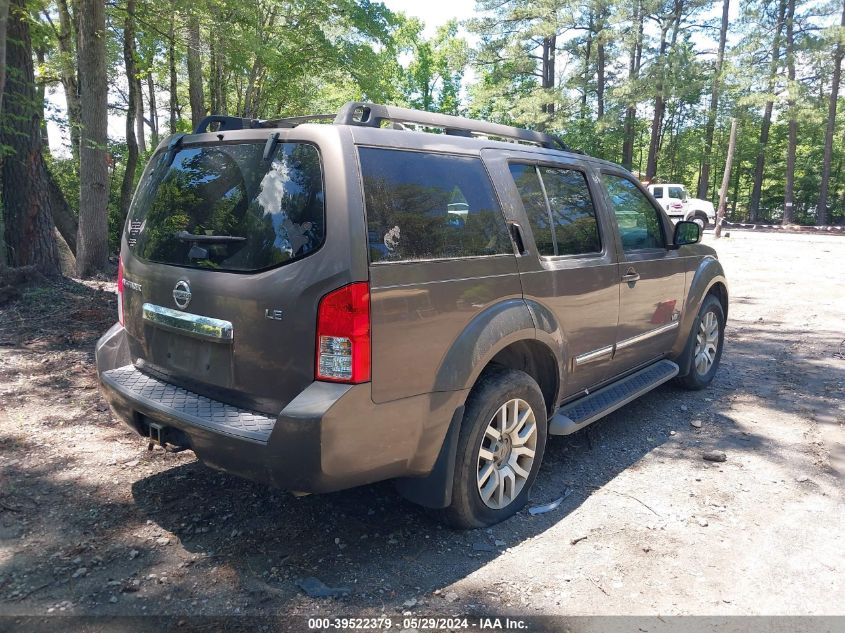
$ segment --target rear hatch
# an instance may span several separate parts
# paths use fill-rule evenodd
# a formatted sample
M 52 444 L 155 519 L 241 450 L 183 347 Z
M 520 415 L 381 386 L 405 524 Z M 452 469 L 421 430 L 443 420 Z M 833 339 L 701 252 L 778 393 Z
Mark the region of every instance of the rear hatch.
M 321 152 L 315 143 L 285 140 L 285 133 L 253 132 L 253 139 L 243 133 L 227 134 L 226 142 L 211 134 L 186 137 L 185 142 L 159 150 L 142 176 L 128 218 L 122 250 L 124 273 L 124 318 L 134 364 L 143 371 L 212 398 L 268 414 L 275 414 L 313 380 L 317 304 L 324 293 L 349 281 L 349 261 L 344 262 L 345 248 L 334 253 L 328 264 L 326 200 Z

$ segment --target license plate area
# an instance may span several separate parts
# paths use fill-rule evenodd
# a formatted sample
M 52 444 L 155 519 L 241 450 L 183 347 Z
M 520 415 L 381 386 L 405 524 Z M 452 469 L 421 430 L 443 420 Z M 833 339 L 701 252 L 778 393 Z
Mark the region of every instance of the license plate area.
M 147 349 L 146 360 L 171 375 L 187 377 L 195 381 L 231 388 L 233 381 L 233 346 L 204 341 L 185 335 L 160 329 L 148 325 L 145 329 L 145 341 Z

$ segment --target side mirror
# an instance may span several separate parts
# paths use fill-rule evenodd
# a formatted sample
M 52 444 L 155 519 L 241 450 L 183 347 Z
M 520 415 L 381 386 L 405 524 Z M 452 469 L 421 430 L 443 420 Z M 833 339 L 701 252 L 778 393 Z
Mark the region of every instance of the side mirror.
M 673 244 L 674 248 L 678 248 L 682 246 L 699 243 L 701 239 L 701 228 L 698 223 L 689 221 L 680 221 L 676 223 L 674 230 Z

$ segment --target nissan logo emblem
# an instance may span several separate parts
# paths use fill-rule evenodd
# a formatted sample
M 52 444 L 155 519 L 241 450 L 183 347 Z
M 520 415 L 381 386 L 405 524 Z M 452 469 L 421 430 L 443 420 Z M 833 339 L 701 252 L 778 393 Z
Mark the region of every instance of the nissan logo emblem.
M 187 307 L 191 300 L 192 296 L 188 282 L 184 280 L 180 280 L 176 284 L 172 292 L 172 295 L 175 303 L 179 308 L 183 309 Z

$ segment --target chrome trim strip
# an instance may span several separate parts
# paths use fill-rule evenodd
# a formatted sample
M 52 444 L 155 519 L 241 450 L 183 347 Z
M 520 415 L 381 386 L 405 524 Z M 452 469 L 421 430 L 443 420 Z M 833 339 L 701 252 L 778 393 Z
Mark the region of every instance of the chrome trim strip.
M 623 349 L 641 342 L 653 337 L 669 331 L 678 327 L 680 323 L 678 320 L 648 331 L 642 334 L 621 341 L 616 344 L 616 350 Z
M 579 355 L 574 358 L 574 363 L 576 367 L 613 355 L 613 346 L 611 345 L 601 348 Z
M 186 334 L 214 342 L 229 343 L 233 341 L 233 326 L 231 322 L 213 318 L 179 311 L 148 303 L 144 303 L 142 309 L 144 320 L 157 327 L 167 330 Z

